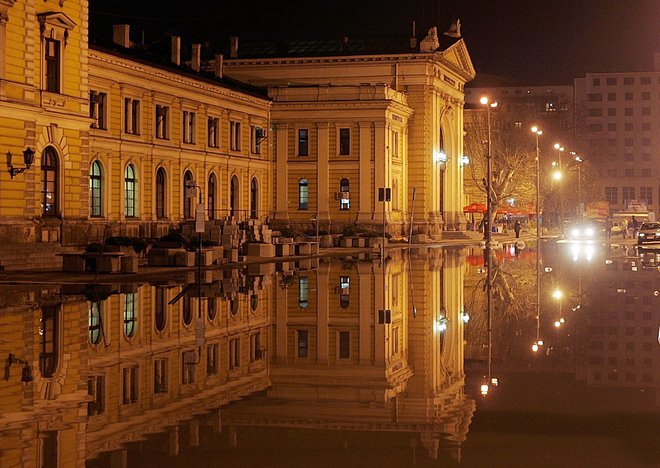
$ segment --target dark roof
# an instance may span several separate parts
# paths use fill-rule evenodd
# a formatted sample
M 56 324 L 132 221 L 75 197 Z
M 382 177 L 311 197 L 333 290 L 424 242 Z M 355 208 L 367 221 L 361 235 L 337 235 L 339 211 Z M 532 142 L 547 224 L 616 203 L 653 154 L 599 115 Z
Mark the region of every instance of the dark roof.
M 378 55 L 400 54 L 419 53 L 419 44 L 421 39 L 417 38 L 415 46 L 411 48 L 411 36 L 397 36 L 395 37 L 346 37 L 324 38 L 296 39 L 258 40 L 243 39 L 239 37 L 238 44 L 238 58 L 248 59 L 253 58 L 276 58 L 320 56 L 324 57 L 333 56 Z M 440 41 L 440 50 L 444 50 L 458 40 L 443 35 L 439 37 Z M 230 57 L 229 41 L 227 41 L 221 51 L 226 57 Z
M 196 72 L 186 65 L 177 65 L 170 61 L 170 44 L 167 45 L 167 49 L 161 44 L 154 46 L 153 44 L 149 47 L 136 47 L 126 48 L 118 45 L 112 42 L 102 41 L 90 41 L 89 48 L 95 50 L 138 62 L 147 65 L 209 83 L 264 99 L 268 99 L 267 88 L 254 86 L 225 76 L 222 78 L 217 77 L 214 73 L 201 70 L 202 71 Z M 183 64 L 184 58 L 182 55 L 181 61 Z

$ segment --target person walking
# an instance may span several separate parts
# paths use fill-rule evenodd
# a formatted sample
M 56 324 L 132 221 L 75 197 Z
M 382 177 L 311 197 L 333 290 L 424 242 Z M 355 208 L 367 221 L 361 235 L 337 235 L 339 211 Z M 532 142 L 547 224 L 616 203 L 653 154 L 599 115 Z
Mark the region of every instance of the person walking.
M 611 217 L 608 216 L 606 220 L 605 227 L 606 234 L 606 238 L 611 238 L 611 234 L 613 226 L 613 223 Z
M 622 229 L 622 235 L 623 239 L 627 239 L 628 235 L 628 222 L 627 218 L 623 218 L 621 225 Z
M 514 224 L 514 229 L 516 238 L 518 238 L 520 237 L 521 225 L 520 221 L 518 220 L 516 220 Z
M 639 226 L 639 223 L 635 216 L 633 214 L 632 219 L 632 237 L 633 239 L 637 237 L 638 230 Z

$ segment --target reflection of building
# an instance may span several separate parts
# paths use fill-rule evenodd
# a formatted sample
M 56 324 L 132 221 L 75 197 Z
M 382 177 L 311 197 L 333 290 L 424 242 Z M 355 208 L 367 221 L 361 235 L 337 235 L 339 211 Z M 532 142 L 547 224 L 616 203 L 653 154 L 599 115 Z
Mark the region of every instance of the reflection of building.
M 466 436 L 474 405 L 463 393 L 463 365 L 462 270 L 459 252 L 438 250 L 424 251 L 410 263 L 398 255 L 386 262 L 384 270 L 377 262 L 332 262 L 322 264 L 317 271 L 300 273 L 287 288 L 276 288 L 274 330 L 275 351 L 271 356 L 271 388 L 257 403 L 247 402 L 231 406 L 223 413 L 227 425 L 249 427 L 286 427 L 299 430 L 330 431 L 357 431 L 409 434 L 435 458 L 442 456 L 460 460 L 460 447 Z M 425 257 L 431 259 L 431 265 L 418 260 Z M 391 314 L 380 315 L 378 310 L 389 310 Z
M 594 303 L 590 314 L 586 371 L 586 379 L 589 384 L 608 386 L 660 388 L 660 363 L 657 358 L 660 315 L 660 298 L 657 294 L 657 268 L 645 269 L 640 257 L 624 258 L 615 259 L 604 267 L 611 287 L 601 288 L 590 298 Z
M 269 385 L 267 353 L 269 346 L 268 328 L 271 312 L 271 281 L 269 277 L 243 275 L 230 271 L 224 276 L 201 285 L 202 301 L 197 300 L 200 289 L 197 283 L 183 284 L 172 283 L 116 286 L 69 286 L 14 296 L 12 300 L 23 305 L 3 310 L 2 330 L 15 330 L 12 340 L 0 342 L 0 350 L 5 357 L 8 353 L 25 360 L 32 369 L 33 383 L 21 383 L 21 366 L 15 364 L 6 368 L 6 379 L 0 381 L 2 391 L 0 425 L 0 465 L 44 466 L 39 461 L 78 464 L 97 457 L 122 457 L 123 444 L 143 440 L 150 434 L 168 432 L 170 453 L 178 452 L 178 428 L 196 415 L 206 414 L 245 396 L 264 389 Z M 197 428 L 192 421 L 186 428 L 193 442 Z M 26 316 L 35 317 L 32 322 L 24 322 Z

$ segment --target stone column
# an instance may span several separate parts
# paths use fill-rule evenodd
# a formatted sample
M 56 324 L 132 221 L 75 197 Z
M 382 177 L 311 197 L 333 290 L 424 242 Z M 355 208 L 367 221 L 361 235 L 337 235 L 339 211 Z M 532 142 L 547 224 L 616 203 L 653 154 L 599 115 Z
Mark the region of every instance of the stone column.
M 383 209 L 382 202 L 378 202 L 378 188 L 390 187 L 389 163 L 386 152 L 385 143 L 385 126 L 384 122 L 377 122 L 375 125 L 375 138 L 374 147 L 375 151 L 374 178 L 375 185 L 374 190 L 374 219 L 383 222 Z M 386 205 L 385 219 L 388 219 L 389 204 Z
M 282 288 L 275 286 L 275 334 L 276 338 L 275 357 L 275 363 L 286 363 L 288 359 L 287 352 L 287 336 L 288 326 L 287 321 L 288 299 L 287 301 L 288 291 L 286 288 Z
M 320 222 L 330 222 L 329 211 L 329 128 L 327 123 L 321 123 L 317 125 L 318 137 L 317 168 L 317 207 Z
M 358 203 L 359 201 L 358 223 L 366 223 L 370 222 L 373 216 L 372 208 L 372 198 L 376 198 L 377 191 L 377 187 L 374 187 L 374 180 L 371 174 L 372 167 L 371 154 L 371 122 L 359 122 L 359 194 Z
M 278 124 L 274 129 L 276 136 L 276 140 L 277 144 L 275 157 L 276 177 L 276 182 L 277 190 L 275 196 L 275 208 L 274 219 L 284 221 L 289 221 L 288 208 L 288 174 L 287 167 L 288 153 L 287 140 L 288 126 L 284 124 Z

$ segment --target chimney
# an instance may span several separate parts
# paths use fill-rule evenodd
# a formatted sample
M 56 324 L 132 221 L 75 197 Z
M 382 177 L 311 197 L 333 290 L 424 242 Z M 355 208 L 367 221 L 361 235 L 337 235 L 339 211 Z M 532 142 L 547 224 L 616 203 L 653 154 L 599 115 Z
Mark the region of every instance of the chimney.
M 121 46 L 126 48 L 130 48 L 130 39 L 129 37 L 130 25 L 126 24 L 117 24 L 113 26 L 113 43 Z
M 180 36 L 171 36 L 171 62 L 177 65 L 180 65 L 181 40 Z
M 230 38 L 230 58 L 237 58 L 238 56 L 238 38 L 237 36 L 233 36 L 231 37 Z
M 223 64 L 224 58 L 223 54 L 216 54 L 215 56 L 214 69 L 214 75 L 219 78 L 223 78 Z
M 191 68 L 195 71 L 200 71 L 201 63 L 201 44 L 193 44 L 192 47 L 192 51 Z
M 417 46 L 416 27 L 416 23 L 413 19 L 412 24 L 412 34 L 410 38 L 410 48 L 414 50 Z

